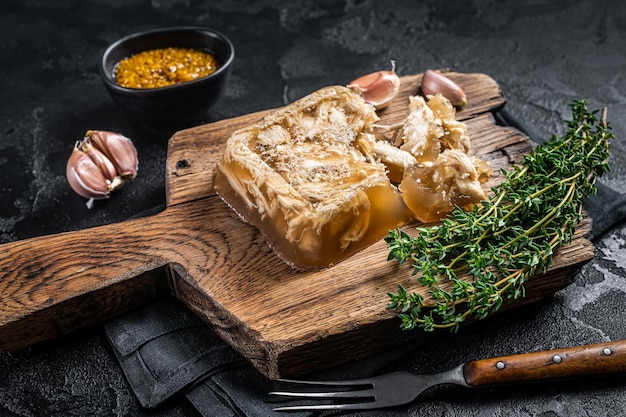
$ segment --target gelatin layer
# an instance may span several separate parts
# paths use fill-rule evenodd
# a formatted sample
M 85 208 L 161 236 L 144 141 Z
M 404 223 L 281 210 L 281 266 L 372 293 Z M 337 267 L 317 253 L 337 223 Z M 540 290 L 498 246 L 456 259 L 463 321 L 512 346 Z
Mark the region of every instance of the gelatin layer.
M 216 191 L 225 202 L 247 222 L 258 228 L 274 251 L 287 263 L 296 269 L 319 269 L 331 266 L 386 235 L 388 230 L 407 223 L 412 217 L 399 192 L 389 181 L 384 164 L 362 152 L 360 143 L 372 142 L 370 125 L 378 120 L 374 109 L 352 90 L 345 87 L 334 86 L 321 89 L 271 114 L 256 124 L 237 131 L 228 139 L 223 158 L 218 166 L 214 183 Z

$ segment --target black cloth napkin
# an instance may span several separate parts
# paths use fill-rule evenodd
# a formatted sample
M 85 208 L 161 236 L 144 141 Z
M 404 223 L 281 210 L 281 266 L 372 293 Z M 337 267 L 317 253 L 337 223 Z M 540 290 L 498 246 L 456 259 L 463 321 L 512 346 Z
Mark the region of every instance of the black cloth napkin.
M 203 416 L 240 417 L 269 417 L 286 415 L 271 411 L 275 405 L 267 395 L 276 384 L 259 373 L 244 359 L 219 338 L 202 322 L 183 305 L 174 298 L 165 298 L 145 307 L 122 316 L 105 325 L 105 332 L 133 391 L 142 405 L 147 408 L 154 408 L 174 397 L 186 397 Z M 626 220 L 626 196 L 615 191 L 599 182 L 597 194 L 586 201 L 585 208 L 593 219 L 592 238 L 598 240 L 608 229 Z M 394 363 L 410 354 L 411 346 L 404 346 L 312 375 L 314 379 L 350 379 L 370 376 L 388 371 Z M 542 142 L 528 128 L 502 110 L 495 117 L 500 124 L 514 127 L 525 133 L 535 142 Z M 301 413 L 289 414 L 295 416 L 337 415 L 341 413 Z
M 154 408 L 173 398 L 185 396 L 203 416 L 238 417 L 269 417 L 286 415 L 272 410 L 277 403 L 268 396 L 268 392 L 278 386 L 261 374 L 248 362 L 213 333 L 204 323 L 173 297 L 165 297 L 108 323 L 104 327 L 106 335 L 134 393 L 143 407 Z M 310 376 L 315 379 L 343 379 L 369 376 L 385 372 L 387 366 L 405 355 L 412 346 L 406 346 L 375 355 L 364 360 L 354 361 Z M 319 413 L 302 412 L 289 414 L 296 417 L 323 415 Z

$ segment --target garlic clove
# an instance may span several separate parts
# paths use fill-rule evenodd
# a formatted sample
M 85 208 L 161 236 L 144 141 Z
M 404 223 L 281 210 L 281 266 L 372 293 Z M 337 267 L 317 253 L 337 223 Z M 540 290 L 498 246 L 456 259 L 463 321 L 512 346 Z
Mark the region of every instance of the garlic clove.
M 380 71 L 365 75 L 354 80 L 347 86 L 352 87 L 357 87 L 360 93 L 363 97 L 365 101 L 371 104 L 378 110 L 382 109 L 387 106 L 398 93 L 400 85 L 400 79 L 395 71 L 395 61 L 391 61 L 392 67 L 390 71 Z
M 81 196 L 89 199 L 87 206 L 91 208 L 94 200 L 108 198 L 111 192 L 122 186 L 125 182 L 135 178 L 138 170 L 138 158 L 136 149 L 130 140 L 123 135 L 112 132 L 88 130 L 82 141 L 76 144 L 66 166 L 66 177 L 72 189 Z
M 76 146 L 69 158 L 66 167 L 66 177 L 72 189 L 81 196 L 87 198 L 100 199 L 107 198 L 110 192 L 109 185 L 112 181 L 106 177 L 98 163 L 94 161 L 90 155 L 86 153 Z
M 94 146 L 98 148 L 113 164 L 117 172 L 117 175 L 125 179 L 135 179 L 138 169 L 138 159 L 137 152 L 135 147 L 130 139 L 118 133 L 105 131 L 88 130 L 85 136 L 90 139 Z
M 102 174 L 107 180 L 111 181 L 117 176 L 117 172 L 116 168 L 109 158 L 96 148 L 87 137 L 79 143 L 78 143 L 76 147 L 91 159 L 95 165 L 100 170 Z
M 424 95 L 429 96 L 433 96 L 440 93 L 451 102 L 452 106 L 465 106 L 467 103 L 466 95 L 460 86 L 445 76 L 433 70 L 428 69 L 424 74 L 422 78 L 421 88 Z

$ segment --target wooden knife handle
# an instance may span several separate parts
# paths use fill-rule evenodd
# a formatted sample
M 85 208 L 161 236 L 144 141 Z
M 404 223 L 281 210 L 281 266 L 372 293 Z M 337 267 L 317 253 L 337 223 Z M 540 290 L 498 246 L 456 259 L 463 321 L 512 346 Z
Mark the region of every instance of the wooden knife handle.
M 474 361 L 466 364 L 464 368 L 464 374 L 467 384 L 473 386 L 489 385 L 536 381 L 574 377 L 626 373 L 626 340 L 588 345 L 530 353 Z

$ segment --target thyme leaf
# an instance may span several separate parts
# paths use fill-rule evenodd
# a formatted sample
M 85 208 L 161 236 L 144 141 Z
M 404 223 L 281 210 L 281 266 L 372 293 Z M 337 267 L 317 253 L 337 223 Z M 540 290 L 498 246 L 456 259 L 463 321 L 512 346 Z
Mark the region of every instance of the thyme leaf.
M 597 117 L 598 110 L 590 111 L 586 100 L 576 100 L 571 105 L 573 119 L 567 122 L 567 131 L 561 138 L 554 137 L 538 146 L 509 171 L 503 170 L 504 181 L 492 189 L 492 197 L 468 211 L 457 208 L 437 225 L 417 228 L 418 234 L 415 238 L 400 229 L 390 230 L 385 240 L 389 251 L 388 260 L 395 260 L 400 264 L 411 262 L 418 282 L 427 289 L 427 297 L 417 293 L 410 293 L 400 284 L 397 293 L 388 293 L 389 300 L 388 309 L 399 309 L 400 327 L 406 330 L 421 328 L 427 331 L 444 328 L 456 331 L 463 322 L 470 318 L 481 319 L 498 310 L 504 301 L 525 296 L 524 283 L 536 273 L 544 272 L 549 268 L 555 252 L 560 246 L 571 241 L 577 225 L 583 218 L 583 200 L 596 192 L 596 179 L 608 171 L 609 141 L 614 137 L 606 120 L 606 108 L 599 121 Z

